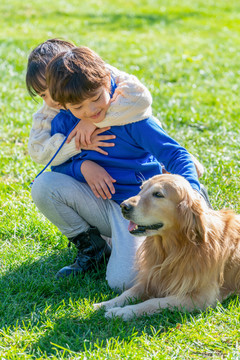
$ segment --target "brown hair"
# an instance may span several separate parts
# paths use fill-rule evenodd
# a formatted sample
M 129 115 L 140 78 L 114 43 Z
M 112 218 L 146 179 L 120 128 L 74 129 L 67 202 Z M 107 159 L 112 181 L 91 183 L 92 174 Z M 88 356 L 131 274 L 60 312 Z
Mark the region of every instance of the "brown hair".
M 56 56 L 48 65 L 46 75 L 47 83 L 51 97 L 55 101 L 59 102 L 62 106 L 66 106 L 67 103 L 76 104 L 80 103 L 87 98 L 94 96 L 94 94 L 99 87 L 104 86 L 110 90 L 110 73 L 106 68 L 105 63 L 100 56 L 90 49 L 86 47 L 75 47 Z
M 48 63 L 58 54 L 76 46 L 72 43 L 64 40 L 56 39 L 50 39 L 40 44 L 34 49 L 33 49 L 28 58 L 28 61 L 26 77 L 26 86 L 29 93 L 33 98 L 39 93 L 43 92 L 47 89 L 46 80 L 46 70 Z

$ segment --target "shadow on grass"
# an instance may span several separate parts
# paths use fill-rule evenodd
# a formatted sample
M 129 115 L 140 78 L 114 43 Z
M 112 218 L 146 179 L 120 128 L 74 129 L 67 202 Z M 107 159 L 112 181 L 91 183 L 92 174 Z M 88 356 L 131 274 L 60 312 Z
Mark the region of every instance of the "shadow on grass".
M 29 345 L 26 351 L 30 354 L 35 353 L 49 356 L 54 355 L 62 349 L 66 349 L 66 356 L 73 352 L 82 352 L 95 349 L 96 344 L 104 348 L 112 343 L 131 342 L 134 338 L 139 337 L 143 334 L 151 336 L 163 332 L 174 331 L 182 323 L 188 321 L 194 316 L 198 316 L 199 312 L 189 313 L 182 313 L 175 311 L 163 310 L 160 314 L 150 317 L 145 316 L 126 322 L 119 318 L 105 319 L 103 309 L 94 312 L 91 307 L 92 303 L 111 298 L 117 295 L 108 287 L 105 278 L 105 265 L 96 271 L 92 271 L 83 276 L 57 281 L 54 276 L 58 269 L 72 261 L 73 253 L 69 254 L 67 250 L 61 250 L 47 257 L 42 257 L 38 260 L 33 262 L 29 261 L 10 271 L 0 278 L 0 314 L 1 336 L 10 332 L 14 338 L 14 331 L 20 330 L 25 333 L 24 337 Z M 32 343 L 30 340 L 33 333 L 34 333 Z M 228 307 L 228 301 L 224 306 Z M 29 331 L 29 340 L 27 337 Z
M 90 304 L 113 297 L 117 295 L 109 288 L 105 279 L 106 268 L 104 265 L 96 271 L 92 271 L 83 276 L 67 279 L 55 280 L 55 273 L 63 266 L 72 262 L 74 255 L 73 251 L 63 250 L 57 250 L 54 254 L 47 257 L 42 255 L 37 261 L 30 260 L 4 274 L 0 279 L 0 320 L 1 336 L 11 333 L 14 339 L 14 332 L 20 329 L 26 333 L 23 337 L 31 339 L 31 334 L 35 333 L 33 342 L 27 340 L 30 345 L 28 349 L 29 353 L 39 351 L 49 356 L 57 352 L 53 348 L 63 347 L 75 352 L 83 351 L 93 348 L 96 343 L 106 346 L 110 339 L 116 339 L 128 341 L 132 340 L 133 334 L 152 333 L 152 325 L 159 329 L 161 321 L 161 329 L 166 329 L 182 321 L 181 314 L 165 311 L 157 317 L 136 319 L 128 323 L 116 318 L 111 320 L 105 319 L 103 310 L 94 312 Z
M 0 327 L 13 325 L 18 321 L 24 321 L 30 318 L 30 312 L 40 312 L 45 308 L 46 303 L 51 306 L 59 303 L 62 301 L 66 302 L 71 298 L 89 298 L 89 287 L 91 287 L 91 293 L 104 285 L 105 281 L 104 276 L 104 264 L 96 273 L 90 272 L 84 276 L 72 278 L 56 280 L 55 275 L 58 270 L 65 265 L 73 262 L 75 252 L 66 250 L 57 250 L 53 255 L 47 256 L 42 256 L 37 260 L 30 260 L 23 263 L 20 266 L 9 271 L 0 277 Z M 91 282 L 91 275 L 96 280 Z

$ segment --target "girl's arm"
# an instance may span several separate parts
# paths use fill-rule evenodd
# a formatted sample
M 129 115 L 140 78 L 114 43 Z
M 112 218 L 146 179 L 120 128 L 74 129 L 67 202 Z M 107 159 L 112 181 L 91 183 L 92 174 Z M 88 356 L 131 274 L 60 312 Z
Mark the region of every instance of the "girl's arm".
M 41 164 L 46 165 L 61 145 L 65 138 L 64 134 L 56 133 L 51 138 L 51 122 L 53 118 L 57 115 L 59 111 L 55 109 L 51 108 L 44 104 L 33 116 L 33 122 L 32 127 L 29 138 L 28 147 L 29 154 L 34 161 Z M 69 144 L 65 143 L 60 151 L 52 163 L 53 167 L 67 161 L 71 157 L 81 152 L 82 151 L 76 149 L 74 138 Z
M 106 65 L 115 81 L 117 85 L 112 101 L 105 118 L 101 123 L 95 124 L 99 127 L 122 125 L 139 121 L 147 118 L 151 116 L 152 112 L 152 98 L 150 93 L 146 87 L 134 76 L 118 70 L 110 65 L 106 64 Z

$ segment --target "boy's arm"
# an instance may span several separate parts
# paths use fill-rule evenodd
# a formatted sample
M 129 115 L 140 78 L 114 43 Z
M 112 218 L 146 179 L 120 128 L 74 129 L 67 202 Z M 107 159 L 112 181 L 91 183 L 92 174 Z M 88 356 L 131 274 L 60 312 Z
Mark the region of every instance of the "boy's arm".
M 146 87 L 134 76 L 118 70 L 110 65 L 106 64 L 107 69 L 108 68 L 116 83 L 117 87 L 113 96 L 112 102 L 109 108 L 105 118 L 101 123 L 95 124 L 99 127 L 122 125 L 139 121 L 147 118 L 151 116 L 152 112 L 152 98 L 150 93 Z
M 166 170 L 171 173 L 181 175 L 186 178 L 194 189 L 200 191 L 200 186 L 196 169 L 191 156 L 186 149 L 179 144 L 173 139 L 151 118 L 150 118 L 138 123 L 129 125 L 132 137 L 136 143 L 151 154 L 154 155 L 157 160 L 164 165 Z
M 80 170 L 86 181 L 90 187 L 96 197 L 98 198 L 102 197 L 104 200 L 107 199 L 111 199 L 113 194 L 115 193 L 115 189 L 113 185 L 116 181 L 117 180 L 113 179 L 103 167 L 92 161 L 87 160 L 83 162 L 82 162 Z
M 58 166 L 53 167 L 52 170 L 53 171 L 65 174 L 73 177 L 79 181 L 87 183 L 97 198 L 101 197 L 105 200 L 106 198 L 111 199 L 113 194 L 115 193 L 115 189 L 113 184 L 117 181 L 112 178 L 104 168 L 96 163 L 95 162 L 83 159 L 75 159 L 75 160 L 67 162 Z
M 57 133 L 51 136 L 51 124 L 52 120 L 59 112 L 58 110 L 51 108 L 44 104 L 38 112 L 33 115 L 33 123 L 29 138 L 28 147 L 29 154 L 34 161 L 41 164 L 46 165 L 51 159 L 62 143 L 65 138 L 64 134 Z M 60 151 L 54 160 L 53 159 L 52 165 L 57 165 L 62 163 L 66 161 L 71 157 L 79 153 L 81 151 L 76 149 L 75 142 L 73 138 L 71 142 L 67 144 L 65 143 Z

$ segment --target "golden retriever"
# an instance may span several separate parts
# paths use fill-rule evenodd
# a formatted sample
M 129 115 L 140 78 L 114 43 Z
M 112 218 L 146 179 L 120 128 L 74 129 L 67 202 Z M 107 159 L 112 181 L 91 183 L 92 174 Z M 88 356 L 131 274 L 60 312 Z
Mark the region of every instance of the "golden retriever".
M 94 305 L 95 309 L 103 306 L 107 309 L 106 317 L 121 316 L 125 320 L 129 319 L 135 315 L 152 314 L 164 308 L 176 308 L 190 311 L 196 308 L 203 309 L 214 305 L 232 293 L 240 294 L 240 216 L 229 210 L 214 211 L 207 206 L 201 195 L 190 186 L 189 182 L 179 175 L 164 174 L 155 176 L 144 183 L 139 194 L 125 201 L 121 204 L 123 216 L 130 220 L 129 231 L 133 234 L 147 236 L 139 249 L 137 256 L 138 275 L 134 286 L 114 299 Z M 127 301 L 138 299 L 144 302 L 122 307 Z

